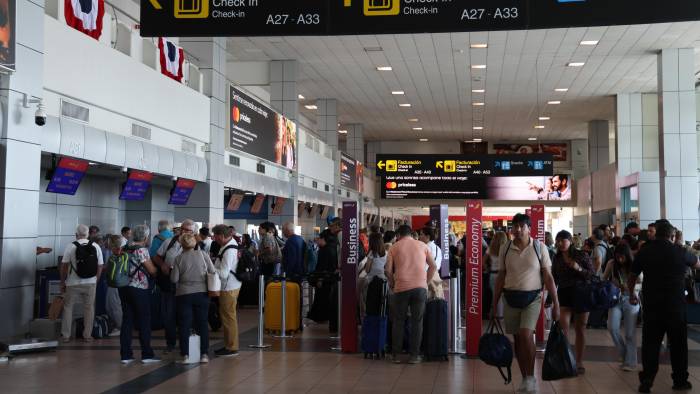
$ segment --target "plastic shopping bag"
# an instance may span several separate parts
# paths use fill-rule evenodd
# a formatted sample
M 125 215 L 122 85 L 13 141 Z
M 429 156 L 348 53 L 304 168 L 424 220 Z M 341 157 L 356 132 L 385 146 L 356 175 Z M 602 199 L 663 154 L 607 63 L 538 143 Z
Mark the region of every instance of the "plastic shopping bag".
M 542 379 L 547 381 L 563 379 L 577 376 L 577 367 L 574 353 L 558 321 L 553 323 L 549 336 L 546 347 L 542 369 Z

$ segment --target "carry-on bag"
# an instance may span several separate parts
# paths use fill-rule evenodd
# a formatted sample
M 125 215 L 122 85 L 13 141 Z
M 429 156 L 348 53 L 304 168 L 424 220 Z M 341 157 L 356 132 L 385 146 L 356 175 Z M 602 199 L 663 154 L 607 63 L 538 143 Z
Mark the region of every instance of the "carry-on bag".
M 426 361 L 436 360 L 443 361 L 448 361 L 448 306 L 447 301 L 440 299 L 434 299 L 427 302 L 423 321 L 424 325 L 423 334 L 423 338 L 424 352 Z
M 282 287 L 281 282 L 271 282 L 267 287 L 265 293 L 265 304 L 264 313 L 265 329 L 269 331 L 278 331 L 282 330 L 281 323 Z M 300 318 L 300 286 L 294 282 L 286 282 L 286 326 L 285 328 L 287 332 L 294 332 L 299 330 L 301 325 Z
M 557 380 L 577 376 L 577 369 L 576 360 L 572 349 L 558 321 L 553 323 L 547 343 L 542 368 L 542 379 L 546 381 Z

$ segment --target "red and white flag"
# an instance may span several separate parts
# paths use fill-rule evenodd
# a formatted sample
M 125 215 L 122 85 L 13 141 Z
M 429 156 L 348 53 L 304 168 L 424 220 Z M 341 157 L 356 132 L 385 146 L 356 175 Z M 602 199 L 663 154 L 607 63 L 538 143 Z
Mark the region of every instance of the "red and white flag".
M 77 30 L 97 40 L 101 36 L 105 9 L 104 0 L 65 0 L 64 15 L 67 24 Z
M 164 38 L 159 38 L 159 44 L 158 44 L 160 55 L 160 60 L 161 72 L 165 75 L 181 83 L 183 76 L 183 72 L 184 50 L 170 41 Z

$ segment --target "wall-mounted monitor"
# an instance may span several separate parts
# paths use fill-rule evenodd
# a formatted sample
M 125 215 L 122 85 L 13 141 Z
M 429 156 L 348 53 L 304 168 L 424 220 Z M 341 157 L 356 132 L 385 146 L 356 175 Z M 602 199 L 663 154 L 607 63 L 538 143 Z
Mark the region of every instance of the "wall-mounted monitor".
M 175 185 L 171 191 L 171 195 L 168 203 L 172 205 L 186 205 L 196 184 L 196 181 L 185 179 L 178 179 L 175 184 Z
M 140 201 L 144 200 L 147 192 L 151 184 L 153 174 L 149 172 L 131 170 L 128 175 L 127 180 L 124 184 L 120 196 L 120 200 L 133 201 Z
M 59 162 L 57 167 L 52 171 L 49 184 L 48 184 L 46 192 L 70 195 L 75 195 L 83 177 L 85 174 L 89 165 L 87 161 L 65 157 L 62 157 Z

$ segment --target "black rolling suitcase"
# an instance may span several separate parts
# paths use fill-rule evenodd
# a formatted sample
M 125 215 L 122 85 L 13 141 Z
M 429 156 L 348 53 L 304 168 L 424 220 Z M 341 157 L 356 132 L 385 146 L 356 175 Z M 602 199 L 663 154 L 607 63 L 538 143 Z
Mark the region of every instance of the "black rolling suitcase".
M 380 359 L 384 357 L 387 338 L 387 330 L 388 326 L 387 313 L 387 304 L 388 292 L 387 281 L 376 276 L 368 285 L 366 304 L 366 315 L 362 323 L 362 329 L 361 346 L 365 358 L 373 358 Z
M 446 300 L 438 299 L 434 299 L 427 302 L 423 320 L 424 324 L 423 337 L 423 345 L 426 362 L 434 360 L 441 361 L 448 361 L 448 305 Z

